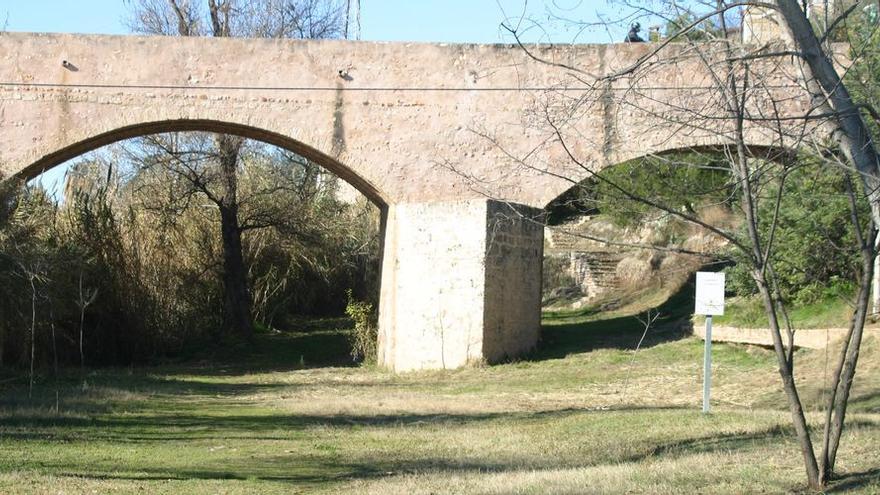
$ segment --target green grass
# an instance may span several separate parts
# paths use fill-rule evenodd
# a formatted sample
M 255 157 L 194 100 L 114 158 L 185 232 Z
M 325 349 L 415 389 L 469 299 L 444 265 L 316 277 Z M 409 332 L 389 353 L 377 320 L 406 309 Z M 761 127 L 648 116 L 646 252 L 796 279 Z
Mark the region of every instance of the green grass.
M 92 370 L 84 378 L 71 371 L 58 382 L 42 376 L 30 400 L 24 379 L 7 374 L 0 388 L 0 493 L 587 493 L 778 493 L 804 490 L 803 473 L 770 350 L 745 346 L 717 344 L 714 357 L 713 415 L 699 414 L 702 342 L 681 335 L 686 293 L 662 307 L 663 324 L 651 328 L 639 352 L 633 351 L 645 328 L 636 320 L 621 314 L 612 319 L 576 323 L 571 315 L 549 317 L 540 347 L 527 359 L 497 366 L 396 375 L 373 367 L 353 367 L 346 356 L 344 321 L 324 321 L 308 331 L 261 335 L 253 347 L 206 351 L 194 360 L 149 368 Z M 864 350 L 839 463 L 843 476 L 831 491 L 879 492 L 880 484 L 880 341 L 868 340 Z M 811 421 L 820 421 L 826 354 L 802 349 L 798 354 L 801 388 Z
M 852 313 L 852 304 L 848 299 L 840 297 L 830 297 L 810 304 L 802 305 L 791 305 L 788 309 L 789 315 L 795 328 L 801 329 L 846 327 L 849 323 Z M 734 297 L 725 302 L 725 315 L 714 317 L 715 324 L 747 328 L 764 328 L 768 326 L 767 317 L 760 299 L 756 297 Z M 703 318 L 699 316 L 696 324 L 703 324 Z

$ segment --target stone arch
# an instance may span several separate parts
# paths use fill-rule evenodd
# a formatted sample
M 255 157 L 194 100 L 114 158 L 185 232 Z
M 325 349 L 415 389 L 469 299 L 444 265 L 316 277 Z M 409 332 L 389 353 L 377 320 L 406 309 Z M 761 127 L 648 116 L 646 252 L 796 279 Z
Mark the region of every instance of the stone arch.
M 29 180 L 70 160 L 105 146 L 129 139 L 155 134 L 174 132 L 209 132 L 234 135 L 272 145 L 291 151 L 307 159 L 329 171 L 352 186 L 378 208 L 380 213 L 379 238 L 379 267 L 380 277 L 383 270 L 382 261 L 386 234 L 385 223 L 390 203 L 386 195 L 368 180 L 339 160 L 316 148 L 286 135 L 254 126 L 219 120 L 203 119 L 172 119 L 168 120 L 147 121 L 128 125 L 97 133 L 93 135 L 65 145 L 56 150 L 46 153 L 33 162 L 20 164 L 22 168 L 9 179 Z M 0 175 L 0 182 L 8 179 Z
M 582 170 L 577 170 L 573 176 L 568 178 L 561 188 L 553 191 L 554 196 L 544 203 L 542 207 L 546 212 L 553 203 L 602 171 L 611 168 L 630 162 L 654 156 L 660 157 L 680 153 L 722 153 L 726 147 L 734 146 L 733 144 L 719 139 L 718 142 L 704 142 L 692 145 L 647 147 L 640 150 L 631 150 L 622 152 L 609 159 L 602 161 L 596 169 L 589 172 Z M 788 147 L 758 141 L 753 144 L 746 144 L 750 156 L 776 162 L 780 162 L 795 159 L 798 150 Z
M 545 231 L 548 255 L 568 257 L 568 271 L 585 296 L 601 295 L 619 283 L 616 273 L 617 264 L 626 256 L 626 250 L 612 245 L 604 245 L 600 242 L 581 239 L 569 233 L 581 227 L 565 223 L 548 227 Z M 686 146 L 673 146 L 640 152 L 634 151 L 620 155 L 620 161 L 604 164 L 596 173 L 631 162 L 647 158 L 689 153 L 712 154 L 723 153 L 729 143 L 721 142 L 717 143 Z M 785 162 L 796 158 L 796 149 L 775 145 L 756 144 L 748 146 L 748 153 L 753 157 L 775 162 Z M 573 183 L 569 182 L 569 187 L 542 206 L 547 219 L 557 202 L 565 198 L 586 182 L 593 180 L 593 174 L 582 170 L 584 177 Z M 590 215 L 581 213 L 580 219 L 586 219 Z
M 396 370 L 456 367 L 474 361 L 495 361 L 522 353 L 536 343 L 540 326 L 540 263 L 544 230 L 521 216 L 503 214 L 512 206 L 539 217 L 542 206 L 572 186 L 565 178 L 582 179 L 590 175 L 574 163 L 540 124 L 547 95 L 568 97 L 586 89 L 554 65 L 534 61 L 518 46 L 381 43 L 320 40 L 269 40 L 6 33 L 0 41 L 0 174 L 28 177 L 101 145 L 140 134 L 179 130 L 215 131 L 242 135 L 290 149 L 336 173 L 381 206 L 384 235 L 379 330 L 380 362 Z M 666 77 L 629 94 L 625 105 L 590 105 L 567 118 L 573 149 L 591 171 L 672 147 L 723 145 L 729 129 L 703 130 L 697 122 L 677 126 L 675 116 L 691 118 L 687 109 L 712 104 L 716 93 L 701 60 L 673 47 L 658 60 L 688 78 Z M 624 44 L 539 47 L 541 59 L 578 60 L 599 78 L 639 61 L 650 47 Z M 801 115 L 810 99 L 773 64 L 785 115 Z M 749 143 L 775 143 L 775 131 L 750 124 L 745 130 Z
M 359 191 L 383 211 L 389 205 L 386 197 L 376 186 L 336 159 L 313 147 L 280 133 L 252 126 L 216 120 L 198 119 L 178 119 L 146 122 L 126 126 L 107 131 L 70 144 L 47 154 L 22 169 L 16 176 L 27 180 L 67 161 L 104 146 L 127 139 L 153 134 L 169 132 L 211 132 L 236 135 L 274 145 L 286 149 L 306 158 L 330 171 Z

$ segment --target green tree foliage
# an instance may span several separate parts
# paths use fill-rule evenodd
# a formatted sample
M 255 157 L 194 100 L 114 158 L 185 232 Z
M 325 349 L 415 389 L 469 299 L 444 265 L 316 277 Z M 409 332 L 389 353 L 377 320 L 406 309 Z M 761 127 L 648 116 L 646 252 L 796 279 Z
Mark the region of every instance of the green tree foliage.
M 860 266 L 859 252 L 851 224 L 842 220 L 849 217 L 850 209 L 843 176 L 840 170 L 819 159 L 802 156 L 794 167 L 768 162 L 756 162 L 761 171 L 756 177 L 761 236 L 765 241 L 769 239 L 781 176 L 785 176 L 783 192 L 773 237 L 774 266 L 783 297 L 797 304 L 807 304 L 832 295 L 850 294 Z M 645 198 L 659 205 L 700 217 L 708 207 L 720 207 L 735 215 L 740 206 L 730 183 L 730 174 L 723 156 L 711 153 L 679 153 L 635 160 L 603 170 L 596 179 L 576 186 L 550 207 L 550 217 L 557 222 L 585 213 L 604 216 L 621 228 L 635 228 L 650 222 L 660 238 L 672 247 L 688 232 L 679 221 L 663 221 L 668 215 L 642 201 L 633 201 L 629 195 Z M 728 288 L 738 295 L 751 295 L 757 291 L 746 264 L 742 263 L 737 250 L 716 253 L 717 259 L 735 264 L 728 268 Z M 740 236 L 745 236 L 745 226 L 733 224 L 728 227 L 741 229 Z M 859 205 L 867 212 L 867 203 Z
M 696 214 L 702 206 L 727 204 L 731 191 L 728 182 L 729 170 L 723 157 L 713 153 L 682 152 L 641 158 L 605 169 L 596 178 L 575 186 L 549 206 L 550 223 L 558 223 L 573 216 L 600 213 L 622 228 L 637 226 L 658 216 L 657 209 L 642 202 L 632 200 L 631 195 L 648 198 L 663 206 Z
M 644 204 L 628 200 L 630 194 L 651 199 L 667 207 L 682 210 L 696 215 L 701 206 L 726 203 L 730 194 L 728 184 L 729 174 L 724 158 L 714 154 L 690 153 L 675 153 L 661 156 L 651 156 L 609 168 L 600 175 L 602 179 L 597 182 L 595 195 L 597 208 L 604 213 L 616 224 L 623 227 L 641 224 L 648 215 L 656 215 L 656 209 Z
M 880 134 L 880 48 L 880 4 L 873 2 L 863 2 L 859 9 L 846 20 L 836 32 L 838 37 L 850 45 L 850 57 L 854 62 L 844 75 L 844 80 L 855 101 L 866 106 L 865 120 L 876 141 Z
M 850 208 L 842 171 L 804 156 L 798 166 L 787 172 L 782 171 L 780 166 L 773 166 L 773 173 L 786 173 L 773 241 L 773 260 L 781 295 L 797 305 L 812 303 L 824 297 L 848 294 L 853 290 L 852 281 L 857 279 L 861 263 L 852 225 L 842 220 L 850 216 Z M 776 206 L 775 199 L 779 190 L 779 181 L 769 182 L 759 204 L 759 217 L 767 220 L 760 225 L 761 236 L 766 242 L 770 239 L 771 223 Z M 757 290 L 744 262 L 728 269 L 730 288 L 740 295 L 754 294 Z M 867 201 L 863 201 L 859 206 L 864 214 L 868 213 Z
M 351 289 L 347 293 L 347 305 L 344 311 L 354 323 L 354 330 L 350 335 L 351 354 L 352 358 L 369 364 L 375 364 L 377 360 L 378 325 L 377 321 L 378 315 L 374 305 L 368 302 L 358 301 L 353 298 Z
M 805 157 L 803 165 L 790 173 L 787 178 L 780 214 L 775 261 L 783 295 L 797 304 L 811 303 L 824 297 L 850 293 L 860 265 L 851 225 L 843 221 L 849 214 L 842 175 L 839 170 Z M 876 109 L 880 107 L 880 43 L 880 5 L 872 1 L 834 2 L 826 17 L 824 10 L 814 11 L 811 19 L 819 35 L 825 34 L 825 26 L 846 10 L 854 6 L 854 10 L 828 34 L 829 41 L 848 42 L 852 64 L 844 74 L 844 80 L 855 101 L 865 106 L 866 122 L 875 139 L 880 138 Z M 738 294 L 752 294 L 756 290 L 752 279 L 741 266 L 729 269 L 730 282 Z M 769 218 L 771 204 L 765 200 L 761 217 Z M 768 194 L 772 196 L 778 191 L 778 185 L 770 188 Z M 861 203 L 860 208 L 867 210 L 867 205 Z M 766 225 L 763 234 L 767 235 Z
M 685 39 L 691 41 L 704 41 L 723 37 L 723 31 L 713 19 L 707 19 L 700 22 L 693 28 L 688 28 L 698 20 L 696 15 L 688 11 L 681 11 L 673 18 L 666 23 L 665 28 L 665 35 L 667 38 L 675 36 L 680 36 Z

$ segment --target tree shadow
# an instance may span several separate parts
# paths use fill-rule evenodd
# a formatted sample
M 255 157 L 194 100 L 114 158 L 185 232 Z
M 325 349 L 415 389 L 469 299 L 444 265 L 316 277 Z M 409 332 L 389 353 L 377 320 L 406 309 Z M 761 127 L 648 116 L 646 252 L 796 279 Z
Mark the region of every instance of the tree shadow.
M 585 412 L 577 407 L 545 411 L 505 413 L 501 412 L 460 414 L 451 413 L 357 414 L 331 414 L 215 415 L 208 415 L 182 411 L 166 414 L 133 414 L 121 416 L 111 415 L 100 417 L 79 417 L 75 416 L 45 417 L 28 416 L 4 418 L 4 427 L 8 429 L 2 434 L 7 438 L 52 440 L 65 441 L 65 429 L 75 432 L 89 430 L 89 440 L 118 441 L 124 443 L 128 440 L 141 441 L 183 441 L 212 438 L 213 431 L 242 432 L 242 438 L 275 440 L 284 438 L 257 436 L 263 432 L 304 430 L 315 427 L 336 427 L 351 428 L 392 426 L 396 427 L 417 426 L 447 427 L 460 426 L 498 420 L 521 420 L 568 416 Z M 47 428 L 53 430 L 45 434 L 37 433 L 37 428 Z M 185 431 L 185 434 L 169 434 L 173 431 Z M 8 431 L 15 428 L 21 431 Z
M 350 327 L 346 325 L 347 319 L 334 318 L 318 320 L 309 324 L 298 326 L 297 331 L 276 331 L 256 334 L 251 342 L 241 342 L 227 346 L 211 346 L 194 353 L 187 353 L 175 362 L 161 364 L 161 370 L 169 372 L 178 372 L 196 375 L 225 376 L 240 376 L 248 374 L 333 367 L 353 367 L 359 365 L 351 358 L 349 338 Z
M 860 488 L 873 487 L 880 491 L 880 468 L 874 468 L 865 471 L 850 473 L 843 475 L 829 487 L 826 493 L 839 493 L 848 492 Z
M 569 355 L 600 349 L 612 349 L 631 350 L 636 348 L 645 330 L 644 315 L 634 315 L 572 323 L 556 323 L 571 317 L 556 317 L 548 315 L 543 318 L 541 338 L 538 347 L 525 359 L 535 361 L 564 358 Z M 651 310 L 659 315 L 649 329 L 640 347 L 645 348 L 686 337 L 692 333 L 691 315 L 692 317 L 695 285 L 695 275 L 691 275 L 687 281 L 663 303 Z M 590 316 L 588 309 L 584 316 Z
M 451 428 L 476 425 L 494 421 L 539 421 L 560 419 L 578 415 L 589 415 L 610 413 L 677 410 L 686 409 L 679 406 L 647 406 L 633 405 L 600 410 L 577 408 L 565 408 L 537 411 L 471 413 L 325 414 L 219 415 L 196 413 L 194 409 L 145 414 L 134 412 L 125 415 L 85 416 L 15 416 L 4 418 L 2 436 L 8 439 L 50 441 L 64 443 L 86 437 L 90 441 L 104 441 L 122 444 L 132 443 L 179 442 L 216 439 L 283 440 L 290 439 L 279 432 L 292 432 L 324 427 L 357 429 L 367 427 L 410 427 Z
M 880 413 L 880 390 L 873 388 L 868 392 L 860 391 L 852 396 L 849 401 L 849 410 L 854 412 L 875 413 Z
M 621 459 L 621 462 L 637 462 L 657 456 L 678 457 L 677 456 L 703 453 L 726 452 L 742 449 L 754 444 L 793 436 L 793 429 L 787 426 L 777 425 L 762 430 L 750 433 L 726 433 L 685 439 L 656 445 L 647 449 L 644 453 Z
M 329 373 L 318 378 L 311 377 L 306 381 L 262 381 L 257 379 L 242 381 L 231 381 L 223 378 L 235 376 L 220 369 L 183 366 L 179 367 L 140 368 L 136 371 L 123 371 L 116 369 L 102 369 L 83 376 L 73 370 L 56 380 L 48 380 L 34 386 L 33 395 L 29 396 L 27 382 L 5 387 L 0 393 L 0 412 L 9 415 L 3 419 L 3 426 L 19 420 L 17 410 L 37 424 L 41 421 L 47 425 L 63 423 L 65 416 L 86 415 L 90 416 L 112 414 L 120 407 L 130 412 L 175 410 L 184 413 L 198 410 L 202 400 L 210 400 L 211 408 L 222 407 L 234 408 L 241 405 L 241 398 L 260 394 L 285 395 L 293 396 L 304 389 L 337 388 L 341 383 Z M 344 386 L 354 389 L 386 387 L 387 383 L 380 379 L 347 381 Z M 419 385 L 413 384 L 394 384 L 397 388 Z M 56 409 L 64 414 L 57 414 Z
M 54 418 L 20 417 L 3 418 L 2 436 L 6 441 L 68 444 L 75 442 L 104 442 L 116 445 L 135 445 L 142 449 L 166 443 L 179 444 L 202 441 L 233 442 L 237 440 L 297 441 L 305 431 L 320 431 L 328 427 L 342 429 L 345 435 L 367 428 L 425 428 L 430 431 L 472 427 L 491 422 L 504 424 L 567 419 L 572 417 L 624 413 L 638 414 L 688 408 L 677 406 L 664 407 L 631 405 L 602 410 L 571 407 L 538 411 L 467 413 L 319 414 L 222 414 L 200 413 L 198 403 L 183 409 L 164 410 L 151 403 L 149 412 L 132 411 L 126 415 L 110 414 L 92 417 L 64 417 Z M 437 471 L 458 474 L 587 467 L 601 465 L 635 464 L 657 456 L 672 457 L 746 450 L 777 442 L 794 434 L 789 426 L 777 425 L 749 433 L 722 433 L 688 437 L 666 442 L 649 441 L 602 459 L 536 457 L 525 452 L 495 460 L 489 459 L 476 461 L 472 458 L 438 457 L 429 450 L 415 450 L 414 455 L 429 454 L 426 458 L 405 459 L 393 454 L 379 454 L 368 460 L 344 460 L 332 455 L 294 453 L 261 457 L 207 459 L 183 467 L 155 465 L 128 465 L 114 461 L 85 466 L 39 461 L 39 469 L 85 479 L 145 481 L 157 480 L 250 480 L 287 483 L 294 485 L 321 485 L 394 475 Z M 874 470 L 848 475 L 835 486 L 835 491 L 871 485 L 879 474 Z M 858 421 L 847 424 L 851 427 L 878 428 L 874 422 Z M 30 470 L 26 461 L 18 469 Z
M 294 388 L 297 384 L 246 382 L 231 382 L 176 378 L 171 375 L 153 375 L 148 370 L 130 374 L 106 372 L 81 377 L 74 372 L 56 381 L 49 381 L 36 385 L 32 397 L 28 397 L 26 384 L 5 389 L 0 397 L 0 410 L 19 407 L 36 408 L 54 407 L 56 399 L 66 412 L 88 411 L 93 412 L 109 411 L 116 402 L 124 402 L 134 405 L 147 401 L 156 404 L 164 399 L 197 396 L 211 397 L 215 404 L 224 398 L 233 399 L 239 396 L 271 391 L 280 388 Z
M 691 437 L 664 443 L 646 444 L 641 452 L 611 456 L 598 462 L 571 458 L 534 457 L 525 453 L 501 458 L 476 460 L 472 457 L 438 457 L 434 455 L 420 456 L 423 452 L 418 451 L 409 459 L 390 454 L 377 453 L 368 460 L 343 460 L 334 456 L 302 455 L 294 452 L 264 457 L 204 461 L 201 465 L 189 465 L 183 468 L 152 466 L 125 467 L 106 464 L 72 469 L 69 464 L 40 463 L 40 469 L 49 469 L 62 475 L 88 479 L 145 481 L 156 480 L 186 481 L 191 480 L 252 480 L 289 483 L 293 485 L 322 485 L 406 474 L 437 472 L 453 474 L 492 473 L 570 469 L 587 467 L 637 464 L 657 456 L 676 457 L 723 452 L 728 453 L 774 444 L 793 435 L 791 427 L 779 425 L 746 434 L 726 433 Z M 537 419 L 560 418 L 582 414 L 604 414 L 608 411 L 593 411 L 573 408 L 529 413 L 363 415 L 312 416 L 286 417 L 284 421 L 294 421 L 302 427 L 319 424 L 345 425 L 356 428 L 366 425 L 424 425 L 430 428 L 440 425 L 460 425 L 491 420 L 508 421 L 533 417 Z M 829 492 L 840 492 L 877 484 L 880 468 L 867 471 L 847 474 Z M 229 418 L 223 427 L 259 428 L 266 418 L 244 417 Z M 149 436 L 150 441 L 179 441 L 174 439 Z M 616 411 L 638 411 L 658 408 L 622 408 Z M 99 441 L 117 441 L 111 436 L 98 436 Z M 213 421 L 217 418 L 194 418 L 198 422 Z M 232 437 L 225 435 L 215 440 L 228 442 Z M 158 429 L 168 428 L 168 424 L 159 424 Z M 108 425 L 100 425 L 96 430 L 100 432 Z M 874 423 L 866 422 L 865 426 L 877 427 Z M 179 442 L 195 439 L 188 436 Z

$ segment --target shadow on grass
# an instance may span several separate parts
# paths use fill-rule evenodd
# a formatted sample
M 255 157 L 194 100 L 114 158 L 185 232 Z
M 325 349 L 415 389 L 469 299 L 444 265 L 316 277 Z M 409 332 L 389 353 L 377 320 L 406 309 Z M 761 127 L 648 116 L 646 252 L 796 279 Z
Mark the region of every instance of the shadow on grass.
M 197 375 L 237 376 L 246 374 L 328 367 L 350 367 L 356 365 L 350 354 L 351 347 L 349 342 L 350 322 L 343 318 L 334 318 L 299 324 L 296 331 L 286 331 L 256 334 L 252 342 L 241 342 L 228 346 L 215 346 L 185 355 L 176 363 L 167 363 L 161 368 Z
M 313 459 L 296 459 L 282 457 L 272 460 L 270 469 L 250 469 L 246 466 L 231 466 L 225 470 L 204 469 L 167 471 L 159 469 L 146 469 L 139 472 L 126 473 L 93 471 L 89 472 L 63 472 L 59 475 L 93 480 L 152 481 L 186 481 L 199 480 L 222 481 L 249 481 L 278 482 L 301 486 L 323 486 L 357 480 L 376 480 L 381 478 L 430 472 L 440 472 L 454 475 L 522 472 L 525 468 L 530 472 L 582 467 L 586 466 L 559 466 L 533 467 L 515 462 L 479 462 L 433 458 L 404 461 L 365 463 L 345 462 L 323 463 Z M 842 493 L 856 489 L 874 486 L 880 482 L 880 468 L 848 475 L 843 480 L 832 485 L 826 493 Z M 279 474 L 271 471 L 284 469 L 287 474 Z
M 295 322 L 296 331 L 265 331 L 256 333 L 252 341 L 202 343 L 198 346 L 182 349 L 174 358 L 158 360 L 148 364 L 138 364 L 131 367 L 107 366 L 87 368 L 86 381 L 101 381 L 103 376 L 111 376 L 119 383 L 119 377 L 127 377 L 121 383 L 129 383 L 129 377 L 150 374 L 232 377 L 251 374 L 333 367 L 353 367 L 358 365 L 352 358 L 349 337 L 353 325 L 348 318 L 301 319 Z M 28 376 L 24 368 L 0 367 L 0 394 L 8 393 L 27 384 Z M 58 380 L 64 385 L 82 381 L 83 377 L 78 367 L 62 368 Z M 48 376 L 48 369 L 37 370 L 37 383 L 48 386 L 57 379 Z
M 523 467 L 508 463 L 478 462 L 440 458 L 430 458 L 405 461 L 399 460 L 390 462 L 379 460 L 373 463 L 339 462 L 321 462 L 315 459 L 307 459 L 288 457 L 280 457 L 266 463 L 271 467 L 253 469 L 248 466 L 231 466 L 226 470 L 181 470 L 171 471 L 148 469 L 136 473 L 81 472 L 64 472 L 63 476 L 98 480 L 149 481 L 189 481 L 193 480 L 282 482 L 296 485 L 301 488 L 311 486 L 327 488 L 328 484 L 359 480 L 367 480 L 400 475 L 415 474 L 435 471 L 458 474 L 475 473 L 497 473 L 518 471 Z
M 538 346 L 527 359 L 538 360 L 563 358 L 569 355 L 605 348 L 622 349 L 635 349 L 645 329 L 645 325 L 639 318 L 644 320 L 645 314 L 581 322 L 568 323 L 573 317 L 569 314 L 546 314 L 543 319 L 541 340 Z M 686 283 L 664 303 L 652 310 L 660 314 L 646 334 L 642 347 L 649 347 L 662 343 L 680 339 L 692 333 L 692 326 L 690 320 L 693 310 L 695 275 L 692 275 Z M 596 315 L 595 310 L 585 309 L 582 316 L 586 318 Z
M 166 471 L 162 470 L 146 470 L 136 473 L 82 472 L 62 472 L 59 476 L 105 481 L 113 480 L 122 481 L 191 481 L 196 480 L 219 481 L 246 481 L 285 482 L 299 485 L 304 484 L 322 485 L 327 483 L 338 482 L 350 479 L 364 479 L 378 476 L 383 472 L 369 466 L 346 464 L 336 464 L 332 466 L 336 474 L 310 474 L 306 473 L 285 475 L 277 474 L 255 474 L 248 471 L 241 473 L 233 471 L 211 470 Z M 288 463 L 301 462 L 289 458 Z M 295 471 L 295 468 L 287 471 Z
M 648 449 L 643 453 L 620 460 L 624 462 L 639 462 L 643 460 L 658 456 L 674 457 L 682 455 L 687 455 L 705 453 L 726 452 L 746 448 L 757 443 L 775 441 L 786 438 L 792 438 L 794 430 L 790 427 L 778 425 L 750 433 L 728 433 L 692 438 L 656 445 Z
M 165 413 L 131 413 L 124 415 L 108 415 L 92 417 L 78 416 L 12 416 L 3 419 L 2 438 L 23 441 L 55 441 L 63 443 L 74 441 L 105 441 L 123 444 L 128 443 L 185 442 L 200 440 L 245 439 L 254 440 L 290 440 L 293 433 L 317 427 L 325 427 L 359 429 L 365 427 L 383 428 L 438 427 L 450 428 L 476 425 L 488 422 L 522 422 L 555 420 L 580 415 L 615 413 L 655 412 L 686 409 L 678 406 L 623 406 L 618 408 L 597 410 L 576 408 L 567 408 L 539 411 L 477 413 L 465 414 L 446 413 L 426 414 L 351 414 L 319 415 L 309 414 L 283 415 L 276 414 L 256 415 L 236 415 L 198 414 L 196 406 L 191 410 L 169 411 Z
M 861 392 L 849 399 L 849 406 L 850 410 L 855 412 L 876 413 L 880 413 L 880 390 L 873 388 L 869 393 Z
M 153 414 L 95 417 L 45 417 L 29 416 L 5 418 L 3 424 L 9 430 L 18 428 L 22 431 L 5 431 L 3 437 L 25 439 L 64 439 L 63 430 L 89 431 L 89 439 L 119 441 L 183 441 L 210 438 L 214 431 L 223 431 L 228 438 L 231 432 L 242 432 L 246 438 L 265 439 L 252 435 L 259 432 L 284 431 L 296 431 L 318 426 L 351 428 L 364 427 L 457 426 L 499 420 L 537 420 L 556 417 L 565 417 L 586 412 L 576 407 L 556 410 L 535 412 L 454 414 L 403 414 L 369 415 L 346 414 L 326 415 L 206 415 L 180 411 L 175 414 Z M 33 430 L 42 427 L 53 429 L 47 437 Z M 169 434 L 175 431 L 179 433 L 182 429 L 186 430 L 184 434 Z M 281 439 L 285 438 L 271 437 L 266 439 Z
M 688 438 L 673 442 L 646 445 L 636 454 L 616 456 L 595 463 L 575 458 L 532 457 L 527 455 L 499 460 L 426 456 L 423 449 L 413 453 L 414 458 L 409 459 L 394 455 L 386 458 L 380 451 L 367 461 L 342 460 L 333 455 L 303 455 L 299 452 L 258 457 L 219 460 L 205 459 L 201 465 L 189 465 L 184 468 L 153 466 L 130 466 L 105 463 L 78 468 L 65 464 L 40 463 L 40 468 L 59 472 L 63 476 L 102 480 L 158 481 L 225 480 L 280 482 L 301 485 L 335 483 L 379 478 L 389 476 L 430 472 L 443 472 L 455 475 L 567 469 L 607 465 L 636 464 L 657 456 L 677 457 L 721 452 L 728 453 L 774 444 L 794 435 L 789 427 L 776 426 L 746 434 L 728 433 Z M 500 413 L 469 415 L 340 416 L 331 419 L 334 423 L 355 427 L 362 424 L 379 425 L 458 424 L 496 419 L 519 419 L 533 417 L 537 419 L 606 412 L 566 409 L 536 413 Z M 849 474 L 836 483 L 831 491 L 840 492 L 877 483 L 878 469 Z M 296 422 L 316 421 L 325 425 L 327 417 L 297 417 Z M 247 425 L 259 424 L 253 417 L 233 419 Z M 235 437 L 223 436 L 215 439 L 226 442 Z M 96 440 L 119 441 L 112 437 L 100 437 Z M 175 441 L 167 438 L 154 438 L 153 441 Z M 195 439 L 187 437 L 183 441 Z
M 17 408 L 48 409 L 55 406 L 57 401 L 62 410 L 72 413 L 83 412 L 98 413 L 111 411 L 115 407 L 122 404 L 129 408 L 148 402 L 154 405 L 173 401 L 178 403 L 182 400 L 196 400 L 200 397 L 210 398 L 214 408 L 225 400 L 232 400 L 239 396 L 265 392 L 281 388 L 296 388 L 295 384 L 274 383 L 211 381 L 175 378 L 169 376 L 149 374 L 149 369 L 130 374 L 103 370 L 100 374 L 92 373 L 83 378 L 73 372 L 55 381 L 49 380 L 34 387 L 33 397 L 29 397 L 27 383 L 4 389 L 0 395 L 0 412 Z M 87 383 L 87 388 L 82 386 L 83 381 Z
M 837 481 L 833 482 L 826 493 L 842 493 L 851 491 L 856 489 L 869 487 L 873 486 L 880 491 L 880 468 L 875 468 L 866 471 L 850 473 L 841 476 Z
M 498 412 L 455 414 L 275 414 L 271 409 L 265 414 L 228 414 L 215 408 L 211 414 L 199 413 L 200 402 L 165 409 L 154 403 L 144 404 L 142 413 L 135 409 L 126 414 L 110 414 L 93 417 L 5 417 L 0 432 L 0 440 L 11 443 L 26 442 L 69 444 L 103 442 L 119 445 L 137 445 L 136 450 L 150 449 L 166 443 L 188 445 L 194 442 L 234 442 L 238 440 L 263 440 L 279 442 L 303 442 L 317 431 L 329 427 L 343 430 L 341 434 L 352 434 L 364 428 L 405 428 L 414 432 L 421 427 L 429 430 L 467 428 L 491 422 L 508 425 L 546 422 L 578 416 L 673 411 L 686 408 L 631 406 L 599 410 L 572 408 L 525 412 Z M 202 459 L 184 466 L 139 465 L 134 461 L 107 460 L 86 466 L 68 462 L 53 464 L 42 459 L 38 465 L 21 464 L 17 469 L 48 471 L 65 476 L 97 480 L 152 481 L 227 480 L 277 482 L 298 485 L 321 485 L 393 475 L 436 471 L 460 474 L 568 468 L 636 463 L 658 456 L 681 456 L 752 449 L 793 437 L 790 427 L 774 426 L 764 430 L 748 433 L 724 433 L 686 438 L 668 442 L 647 441 L 599 462 L 576 458 L 562 459 L 528 456 L 480 461 L 452 457 L 402 458 L 396 455 L 377 453 L 375 458 L 360 462 L 340 459 L 333 453 L 324 454 L 319 449 L 307 455 L 300 451 L 282 455 Z M 849 475 L 835 486 L 835 491 L 871 484 L 877 475 L 876 470 Z M 847 425 L 877 428 L 877 424 L 856 422 Z M 412 453 L 416 456 L 431 452 L 420 448 Z

